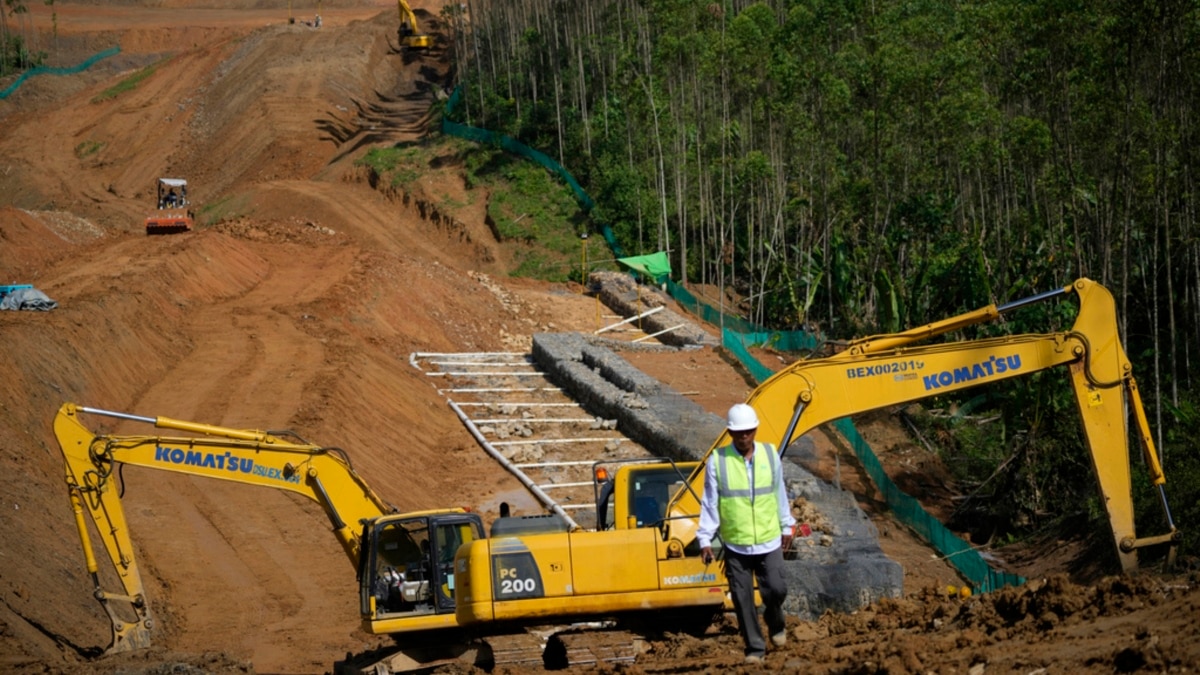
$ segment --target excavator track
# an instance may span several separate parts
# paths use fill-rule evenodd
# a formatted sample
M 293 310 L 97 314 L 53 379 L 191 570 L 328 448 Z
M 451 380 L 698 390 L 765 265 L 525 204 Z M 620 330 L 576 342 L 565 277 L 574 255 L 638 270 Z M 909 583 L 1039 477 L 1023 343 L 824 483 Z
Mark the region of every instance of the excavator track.
M 521 632 L 498 634 L 476 639 L 394 647 L 363 653 L 335 664 L 334 675 L 393 675 L 431 671 L 446 666 L 473 666 L 488 672 L 523 672 L 533 670 L 559 670 L 576 666 L 598 665 L 604 663 L 631 663 L 648 648 L 648 642 L 636 632 L 611 627 L 607 621 L 602 624 L 582 624 L 530 627 Z
M 563 626 L 531 627 L 524 632 L 490 636 L 483 640 L 491 654 L 489 668 L 510 671 L 532 668 L 558 670 L 576 666 L 597 665 L 603 663 L 632 663 L 649 645 L 637 632 L 588 624 Z
M 544 655 L 547 637 L 533 632 L 518 633 L 490 636 L 484 640 L 491 654 L 491 668 L 503 667 L 523 669 L 533 668 L 540 669 L 544 667 Z
M 574 629 L 553 634 L 547 644 L 544 657 L 546 669 L 554 670 L 577 666 L 596 665 L 603 663 L 633 663 L 637 656 L 647 650 L 648 642 L 641 636 L 631 631 L 616 630 Z

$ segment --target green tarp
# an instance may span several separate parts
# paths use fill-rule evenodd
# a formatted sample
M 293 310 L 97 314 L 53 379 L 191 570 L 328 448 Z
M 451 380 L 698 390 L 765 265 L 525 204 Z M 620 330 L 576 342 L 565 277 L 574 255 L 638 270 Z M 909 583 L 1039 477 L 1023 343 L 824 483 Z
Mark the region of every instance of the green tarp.
M 641 272 L 657 282 L 670 277 L 671 271 L 671 264 L 665 251 L 652 254 L 639 256 L 619 258 L 616 261 L 636 271 Z

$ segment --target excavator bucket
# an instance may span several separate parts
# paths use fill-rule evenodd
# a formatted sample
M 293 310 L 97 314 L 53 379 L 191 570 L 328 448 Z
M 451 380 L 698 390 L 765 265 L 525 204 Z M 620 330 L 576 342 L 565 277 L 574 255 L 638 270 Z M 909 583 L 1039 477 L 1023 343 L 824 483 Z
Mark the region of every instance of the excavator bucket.
M 193 223 L 193 219 L 190 213 L 184 212 L 169 212 L 163 211 L 146 218 L 145 223 L 146 234 L 150 235 L 157 234 L 168 234 L 191 231 Z

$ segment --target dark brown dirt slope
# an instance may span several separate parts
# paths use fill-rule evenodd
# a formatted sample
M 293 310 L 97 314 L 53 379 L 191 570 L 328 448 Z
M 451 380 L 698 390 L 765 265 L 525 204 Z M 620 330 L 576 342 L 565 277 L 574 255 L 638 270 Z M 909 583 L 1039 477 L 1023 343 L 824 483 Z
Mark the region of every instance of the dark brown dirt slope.
M 506 278 L 504 245 L 492 239 L 482 217 L 487 195 L 467 194 L 451 155 L 422 181 L 422 193 L 403 195 L 373 189 L 353 160 L 373 145 L 417 142 L 449 67 L 442 49 L 409 59 L 394 52 L 395 6 L 388 2 L 323 2 L 321 30 L 286 22 L 288 3 L 56 3 L 60 65 L 73 63 L 116 43 L 123 52 L 76 76 L 34 78 L 0 105 L 0 283 L 32 283 L 60 304 L 53 312 L 0 312 L 0 338 L 8 354 L 0 369 L 0 671 L 21 673 L 160 672 L 189 667 L 210 672 L 322 673 L 344 655 L 383 644 L 359 632 L 354 577 L 318 508 L 298 498 L 173 474 L 128 470 L 122 474 L 127 513 L 158 625 L 155 649 L 120 659 L 93 659 L 109 642 L 107 619 L 93 599 L 62 479 L 61 458 L 49 425 L 62 402 L 236 427 L 295 430 L 311 441 L 342 447 L 379 493 L 403 510 L 462 504 L 492 510 L 501 497 L 520 502 L 521 488 L 486 459 L 424 376 L 406 363 L 413 351 L 520 350 L 537 330 L 594 330 L 596 303 L 575 289 Z M 841 456 L 842 478 L 880 525 L 885 549 L 908 573 L 906 598 L 854 615 L 794 626 L 794 644 L 767 665 L 819 672 L 963 672 L 986 663 L 988 672 L 1173 671 L 1198 662 L 1195 579 L 1159 579 L 1080 586 L 1059 578 L 985 599 L 947 600 L 931 590 L 956 581 L 950 568 L 884 515 L 847 455 Z M 711 349 L 670 359 L 642 357 L 637 364 L 718 412 L 746 395 L 750 385 Z M 156 176 L 187 176 L 194 199 L 222 221 L 185 235 L 147 238 L 140 229 Z M 702 641 L 682 637 L 658 644 L 627 672 L 729 671 L 740 667 L 736 639 L 727 626 Z M 158 65 L 136 88 L 107 99 L 99 95 L 141 67 Z M 41 45 L 51 45 L 49 7 L 30 6 Z M 438 2 L 413 2 L 435 33 Z M 433 220 L 421 217 L 434 202 L 464 205 Z M 128 434 L 129 424 L 99 421 L 96 428 Z M 840 446 L 822 437 L 817 444 L 830 459 Z M 290 3 L 303 20 L 313 9 Z M 1055 571 L 1028 565 L 1029 576 Z

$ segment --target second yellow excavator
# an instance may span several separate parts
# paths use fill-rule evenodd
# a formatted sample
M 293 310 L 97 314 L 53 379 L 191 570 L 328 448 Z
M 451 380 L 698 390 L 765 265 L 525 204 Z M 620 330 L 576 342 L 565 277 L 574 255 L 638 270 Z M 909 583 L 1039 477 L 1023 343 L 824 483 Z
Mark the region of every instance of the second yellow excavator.
M 425 49 L 431 46 L 432 42 L 431 37 L 420 30 L 418 22 L 414 12 L 406 0 L 398 0 L 399 22 L 398 35 L 400 46 L 404 48 L 415 49 Z

